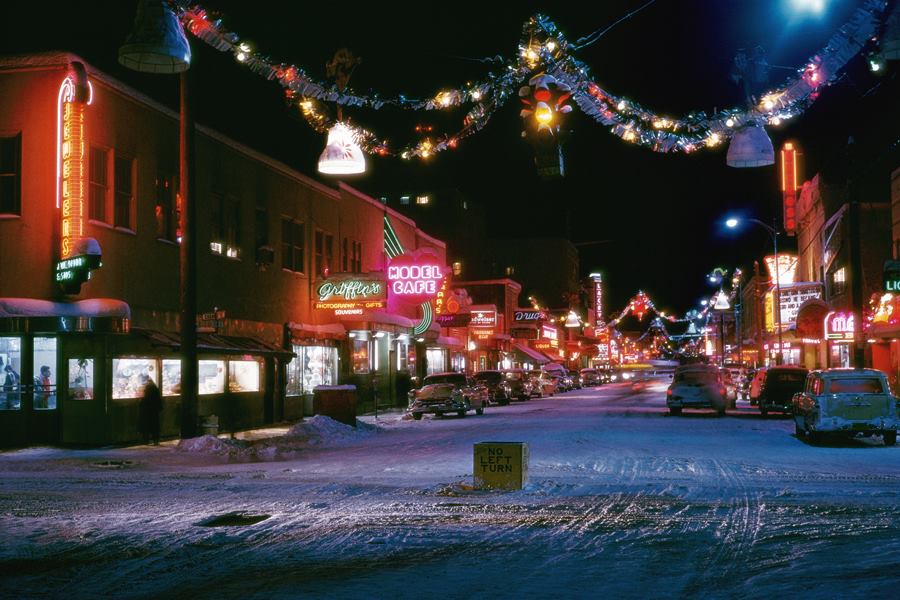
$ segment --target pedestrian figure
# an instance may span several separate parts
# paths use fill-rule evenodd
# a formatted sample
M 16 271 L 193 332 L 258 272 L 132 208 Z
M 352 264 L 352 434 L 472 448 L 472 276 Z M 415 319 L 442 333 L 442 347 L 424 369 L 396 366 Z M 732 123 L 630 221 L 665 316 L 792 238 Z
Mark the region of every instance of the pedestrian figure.
M 145 374 L 142 377 L 144 384 L 142 396 L 139 406 L 139 429 L 142 434 L 145 443 L 151 442 L 155 445 L 159 445 L 160 433 L 160 414 L 162 410 L 162 403 L 160 391 L 158 387 L 149 376 Z
M 44 409 L 49 408 L 49 399 L 52 387 L 51 376 L 51 368 L 45 365 L 40 367 L 40 374 L 34 377 L 34 408 L 39 409 Z
M 7 363 L 4 368 L 5 374 L 3 388 L 3 393 L 6 409 L 18 409 L 20 405 L 18 400 L 20 379 L 19 375 L 13 368 L 11 364 Z

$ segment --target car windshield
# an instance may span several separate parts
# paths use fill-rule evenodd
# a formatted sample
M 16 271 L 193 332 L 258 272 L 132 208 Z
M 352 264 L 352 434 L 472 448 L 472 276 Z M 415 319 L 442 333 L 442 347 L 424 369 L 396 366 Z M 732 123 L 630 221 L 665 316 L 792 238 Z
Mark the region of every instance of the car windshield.
M 481 382 L 481 381 L 493 384 L 501 381 L 502 377 L 501 373 L 497 372 L 490 371 L 486 372 L 480 372 L 475 374 L 474 377 L 475 380 Z
M 520 372 L 506 372 L 505 376 L 507 380 L 513 380 L 518 381 L 523 379 L 524 377 L 524 373 Z
M 699 371 L 684 371 L 676 374 L 674 380 L 675 383 L 697 384 L 714 384 L 717 380 L 717 374 L 713 372 L 697 370 Z
M 424 385 L 439 384 L 444 384 L 465 385 L 466 381 L 465 376 L 461 374 L 444 374 L 442 375 L 433 375 L 427 376 L 424 380 Z
M 876 377 L 862 377 L 858 378 L 840 378 L 832 379 L 830 385 L 831 393 L 837 394 L 842 393 L 873 394 L 879 394 L 884 392 L 881 379 Z

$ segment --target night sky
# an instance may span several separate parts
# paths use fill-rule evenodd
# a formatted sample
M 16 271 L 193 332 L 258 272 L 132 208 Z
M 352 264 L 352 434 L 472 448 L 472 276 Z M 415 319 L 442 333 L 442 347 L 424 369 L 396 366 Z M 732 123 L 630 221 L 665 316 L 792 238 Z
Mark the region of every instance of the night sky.
M 749 268 L 765 249 L 768 237 L 759 227 L 736 234 L 724 231 L 723 216 L 734 211 L 769 222 L 781 209 L 777 168 L 733 169 L 724 164 L 727 146 L 690 155 L 660 154 L 625 143 L 576 109 L 569 117 L 565 179 L 542 183 L 536 176 L 529 147 L 520 137 L 519 105 L 513 98 L 482 131 L 425 163 L 371 158 L 368 175 L 346 181 L 376 197 L 408 191 L 457 187 L 485 206 L 490 217 L 489 230 L 499 237 L 544 235 L 565 236 L 577 243 L 603 241 L 580 247 L 583 274 L 600 269 L 607 279 L 611 308 L 620 307 L 640 288 L 648 292 L 660 308 L 682 313 L 711 291 L 703 277 L 716 266 Z M 482 77 L 490 67 L 474 58 L 515 54 L 523 22 L 536 11 L 549 15 L 571 41 L 609 24 L 645 2 L 641 0 L 582 3 L 370 3 L 360 6 L 314 3 L 248 2 L 211 0 L 202 5 L 221 12 L 226 27 L 278 62 L 291 62 L 324 80 L 324 65 L 339 47 L 347 47 L 363 58 L 350 83 L 355 90 L 423 96 Z M 801 66 L 850 15 L 857 2 L 831 0 L 824 15 L 799 18 L 790 11 L 791 0 L 659 0 L 576 54 L 591 67 L 594 79 L 613 94 L 624 95 L 663 115 L 679 116 L 693 110 L 741 105 L 743 96 L 728 75 L 736 49 L 764 45 L 771 65 Z M 801 175 L 810 178 L 817 170 L 841 171 L 848 134 L 856 139 L 862 176 L 872 182 L 864 200 L 887 200 L 890 166 L 897 167 L 895 141 L 900 135 L 898 63 L 878 79 L 857 58 L 842 81 L 826 90 L 809 112 L 770 133 L 777 149 L 785 139 L 798 140 L 803 152 Z M 284 103 L 281 88 L 192 37 L 195 119 L 313 176 L 324 141 Z M 2 3 L 0 54 L 64 49 L 174 108 L 178 78 L 135 73 L 117 65 L 117 49 L 131 29 L 136 2 L 118 0 L 101 2 Z M 456 131 L 464 111 L 444 115 L 349 109 L 348 116 L 399 143 L 413 139 L 416 122 Z M 776 86 L 793 72 L 773 68 L 770 81 Z

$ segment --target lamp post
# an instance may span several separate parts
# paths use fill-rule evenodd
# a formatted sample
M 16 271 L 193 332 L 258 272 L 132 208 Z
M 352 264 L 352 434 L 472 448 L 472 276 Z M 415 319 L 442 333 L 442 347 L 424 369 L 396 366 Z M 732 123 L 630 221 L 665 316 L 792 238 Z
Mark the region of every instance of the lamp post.
M 197 313 L 196 225 L 195 180 L 193 173 L 194 149 L 194 124 L 190 115 L 187 76 L 191 58 L 190 47 L 178 18 L 164 0 L 140 0 L 133 31 L 119 50 L 118 57 L 121 64 L 133 70 L 147 73 L 180 74 L 179 160 L 180 228 L 180 329 L 182 362 L 181 385 L 181 438 L 193 437 L 197 434 L 198 372 L 196 319 Z
M 773 304 L 774 304 L 775 320 L 778 338 L 778 351 L 776 354 L 776 365 L 781 365 L 783 361 L 782 328 L 781 317 L 780 294 L 780 285 L 779 260 L 777 246 L 777 239 L 779 232 L 776 228 L 754 218 L 744 219 L 745 220 L 757 224 L 766 230 L 772 237 L 775 268 L 774 279 L 775 279 L 776 295 Z M 725 223 L 728 228 L 734 229 L 743 221 L 736 218 L 728 218 Z

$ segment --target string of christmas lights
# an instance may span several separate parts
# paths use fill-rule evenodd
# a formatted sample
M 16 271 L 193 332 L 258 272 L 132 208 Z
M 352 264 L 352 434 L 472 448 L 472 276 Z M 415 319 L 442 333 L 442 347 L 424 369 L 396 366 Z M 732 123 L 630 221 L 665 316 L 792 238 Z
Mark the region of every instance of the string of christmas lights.
M 710 115 L 697 111 L 678 119 L 660 115 L 625 97 L 613 95 L 592 80 L 588 67 L 569 53 L 570 44 L 552 21 L 540 14 L 525 22 L 516 58 L 503 60 L 501 70 L 491 73 L 482 81 L 438 92 L 427 98 L 412 98 L 405 95 L 386 97 L 379 94 L 358 94 L 315 79 L 302 68 L 292 64 L 278 63 L 254 49 L 237 34 L 224 28 L 220 18 L 212 18 L 205 8 L 186 0 L 172 0 L 187 30 L 201 40 L 220 51 L 233 53 L 237 61 L 270 80 L 277 80 L 284 89 L 287 100 L 295 104 L 312 128 L 323 133 L 336 123 L 323 107 L 325 102 L 377 110 L 388 107 L 417 111 L 454 109 L 471 104 L 459 130 L 399 147 L 392 146 L 387 138 L 357 125 L 348 125 L 361 148 L 371 154 L 426 159 L 437 153 L 457 147 L 459 141 L 481 130 L 500 106 L 515 94 L 518 85 L 543 71 L 571 89 L 574 102 L 587 114 L 625 141 L 647 147 L 658 152 L 692 152 L 699 149 L 718 146 L 743 128 L 774 126 L 801 113 L 817 98 L 822 88 L 834 82 L 842 68 L 866 46 L 877 32 L 880 17 L 887 5 L 886 0 L 865 0 L 849 21 L 834 34 L 826 45 L 782 85 L 762 95 L 758 104 L 746 109 L 732 108 Z

